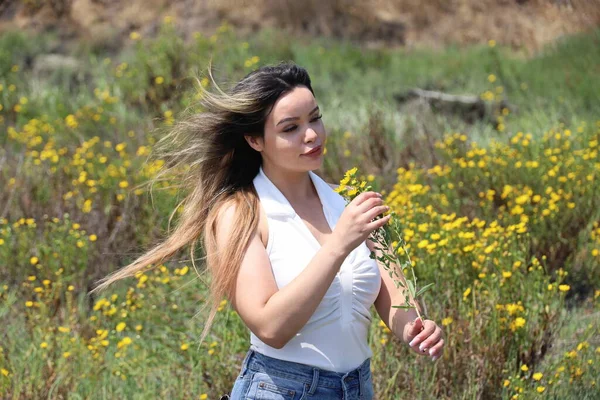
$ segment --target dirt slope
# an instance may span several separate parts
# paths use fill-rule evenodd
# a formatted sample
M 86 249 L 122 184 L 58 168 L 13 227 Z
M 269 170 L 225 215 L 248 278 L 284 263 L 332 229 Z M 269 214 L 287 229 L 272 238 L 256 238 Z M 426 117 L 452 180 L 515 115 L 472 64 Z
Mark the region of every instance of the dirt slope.
M 589 29 L 600 24 L 600 0 L 349 0 L 171 0 L 0 0 L 0 31 L 9 28 L 26 28 L 39 30 L 56 29 L 61 33 L 63 40 L 82 38 L 118 47 L 133 29 L 151 35 L 164 16 L 170 15 L 175 18 L 184 35 L 197 31 L 207 34 L 212 34 L 222 21 L 227 21 L 244 33 L 255 31 L 263 27 L 277 27 L 289 30 L 297 34 L 322 35 L 348 39 L 372 46 L 423 46 L 438 47 L 453 43 L 462 44 L 483 43 L 493 38 L 498 43 L 528 50 L 535 50 L 562 35 Z

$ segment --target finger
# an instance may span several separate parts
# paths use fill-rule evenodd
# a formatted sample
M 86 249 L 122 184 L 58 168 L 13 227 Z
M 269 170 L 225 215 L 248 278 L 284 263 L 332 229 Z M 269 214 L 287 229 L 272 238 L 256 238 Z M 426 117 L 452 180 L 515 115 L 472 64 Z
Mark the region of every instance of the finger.
M 389 206 L 383 205 L 379 205 L 381 206 L 374 207 L 364 214 L 368 222 L 372 221 L 375 218 L 379 215 L 389 210 Z
M 438 356 L 438 357 L 442 354 L 443 350 L 444 342 L 445 344 L 444 339 L 440 339 L 439 341 L 432 346 L 429 350 L 429 355 L 433 357 Z
M 423 321 L 421 318 L 417 317 L 414 321 L 410 322 L 405 328 L 407 332 L 407 340 L 411 341 L 413 339 L 423 330 Z
M 441 329 L 437 328 L 430 336 L 423 340 L 421 344 L 419 346 L 419 350 L 423 351 L 421 352 L 426 352 L 441 339 Z
M 380 219 L 373 221 L 368 224 L 367 225 L 367 230 L 369 231 L 373 231 L 381 227 L 387 223 L 391 218 L 391 214 L 388 214 Z
M 362 214 L 366 213 L 374 207 L 383 204 L 383 200 L 381 198 L 377 197 L 373 197 L 364 201 L 359 205 L 357 206 L 357 210 Z
M 437 326 L 434 321 L 428 320 L 423 321 L 424 330 L 422 331 L 414 338 L 412 340 L 409 344 L 409 346 L 413 347 L 417 352 L 418 350 L 419 352 L 418 347 L 422 342 L 425 339 L 429 336 L 435 331 L 435 327 Z
M 354 199 L 353 199 L 351 203 L 354 203 L 355 207 L 361 204 L 365 201 L 372 198 L 377 198 L 381 199 L 382 195 L 376 192 L 371 191 L 367 191 L 360 194 Z

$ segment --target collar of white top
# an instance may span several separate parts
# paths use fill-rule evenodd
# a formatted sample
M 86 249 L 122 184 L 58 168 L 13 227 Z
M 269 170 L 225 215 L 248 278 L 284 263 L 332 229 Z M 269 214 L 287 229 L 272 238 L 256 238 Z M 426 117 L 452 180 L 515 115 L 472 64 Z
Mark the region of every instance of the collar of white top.
M 261 165 L 259 171 L 254 181 L 255 187 L 259 193 L 265 211 L 268 216 L 275 216 L 288 217 L 292 218 L 297 214 L 287 199 L 282 193 L 270 180 L 264 172 Z M 312 171 L 308 171 L 310 178 L 311 178 L 323 207 L 323 211 L 326 213 L 330 207 L 343 210 L 346 205 L 345 199 L 337 193 L 322 179 Z M 337 222 L 338 212 L 331 212 L 328 214 L 334 218 L 333 225 Z

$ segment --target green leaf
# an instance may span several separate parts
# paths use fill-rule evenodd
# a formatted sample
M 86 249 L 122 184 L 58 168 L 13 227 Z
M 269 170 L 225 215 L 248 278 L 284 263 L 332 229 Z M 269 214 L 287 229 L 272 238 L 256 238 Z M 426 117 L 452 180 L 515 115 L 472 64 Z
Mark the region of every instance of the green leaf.
M 391 256 L 386 253 L 383 253 L 383 256 L 388 260 L 391 262 L 395 262 L 395 261 Z
M 412 306 L 408 305 L 402 305 L 400 306 L 390 306 L 393 308 L 410 309 L 413 308 Z
M 434 283 L 430 283 L 419 290 L 417 294 L 414 296 L 416 297 L 420 296 L 422 294 L 430 288 L 430 287 L 434 285 Z
M 407 283 L 408 283 L 409 290 L 413 298 L 415 297 L 415 289 L 414 284 L 411 279 L 407 279 Z

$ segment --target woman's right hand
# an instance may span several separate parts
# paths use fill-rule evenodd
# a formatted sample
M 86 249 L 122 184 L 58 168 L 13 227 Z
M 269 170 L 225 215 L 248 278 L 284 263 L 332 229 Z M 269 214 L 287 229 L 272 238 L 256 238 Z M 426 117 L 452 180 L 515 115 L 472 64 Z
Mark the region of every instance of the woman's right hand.
M 387 223 L 392 215 L 387 215 L 380 219 L 373 221 L 376 216 L 389 210 L 388 206 L 383 205 L 383 201 L 380 194 L 372 191 L 368 191 L 360 194 L 355 198 L 346 206 L 337 223 L 332 233 L 332 239 L 335 240 L 335 244 L 347 254 L 351 252 L 359 245 L 367 239 L 372 232 Z

